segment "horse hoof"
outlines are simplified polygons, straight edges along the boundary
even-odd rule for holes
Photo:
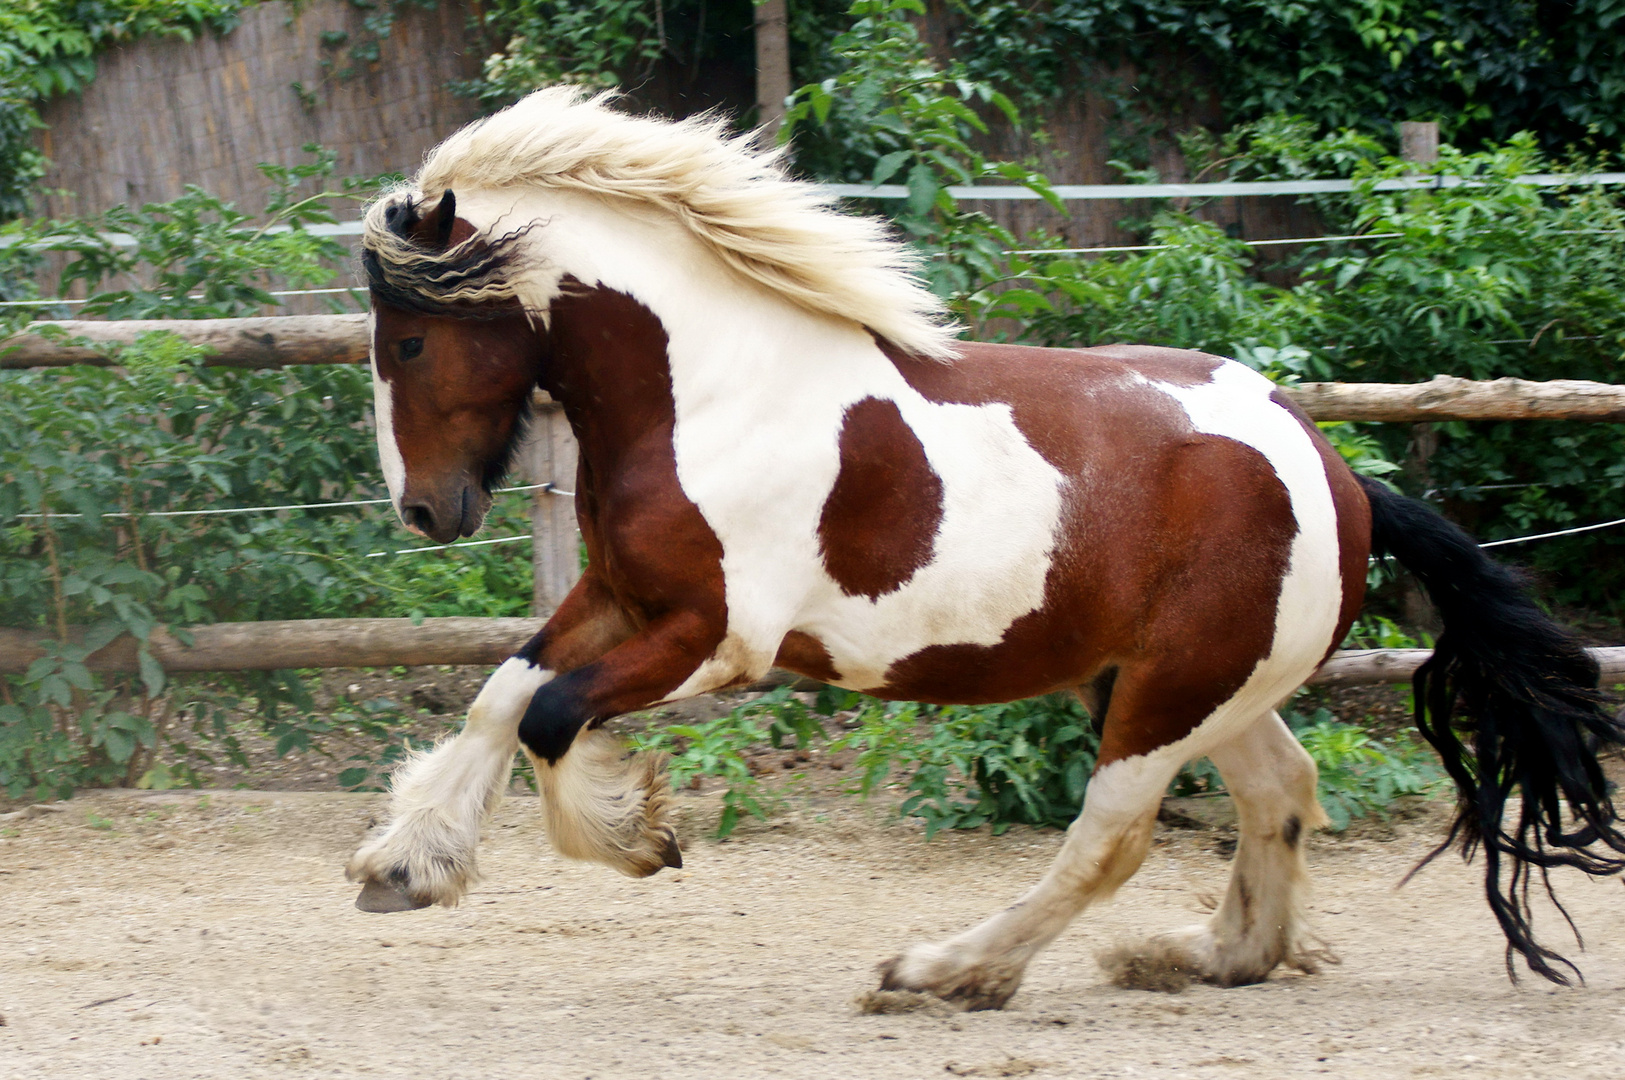
[[[415,899],[402,888],[374,880],[367,880],[355,902],[355,908],[370,913],[389,913],[420,909],[430,906],[430,902]]]
[[[679,869],[683,867],[682,853],[675,835],[668,832],[665,845],[662,851],[662,858],[665,866],[670,868]]]

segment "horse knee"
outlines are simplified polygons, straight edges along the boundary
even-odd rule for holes
[[[571,677],[567,675],[540,686],[534,693],[519,724],[518,733],[521,742],[532,755],[550,764],[555,764],[569,751],[582,727],[590,718],[584,700],[573,690]]]

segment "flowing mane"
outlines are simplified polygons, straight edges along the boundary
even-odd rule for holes
[[[369,276],[434,302],[505,299],[515,295],[500,271],[521,257],[516,237],[475,237],[438,254],[405,242],[397,225],[403,209],[437,201],[446,191],[487,190],[518,186],[562,189],[650,206],[671,216],[736,272],[805,309],[856,322],[919,356],[953,356],[956,327],[946,321],[942,304],[918,278],[919,257],[891,235],[883,221],[842,213],[818,186],[790,178],[782,167],[783,150],[760,150],[752,134],[732,135],[721,117],[698,117],[679,122],[624,114],[608,107],[612,94],[587,95],[577,87],[560,86],[537,91],[499,113],[465,127],[432,150],[412,184],[384,195],[368,209],[363,243]]]

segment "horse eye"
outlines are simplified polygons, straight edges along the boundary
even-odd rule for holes
[[[401,361],[408,361],[422,354],[425,340],[421,337],[412,337],[401,340],[398,344],[398,351]]]

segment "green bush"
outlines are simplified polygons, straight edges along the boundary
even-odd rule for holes
[[[1358,726],[1337,722],[1327,710],[1321,709],[1310,717],[1287,715],[1298,737],[1319,768],[1318,798],[1331,821],[1331,831],[1343,832],[1354,819],[1373,817],[1386,819],[1388,808],[1403,796],[1428,796],[1446,786],[1444,773],[1431,749],[1407,733],[1386,742],[1375,738]]]
[[[92,673],[83,661],[122,632],[144,643],[155,626],[331,616],[513,615],[529,610],[530,568],[524,543],[371,559],[370,553],[413,548],[386,504],[198,517],[191,510],[380,499],[368,371],[357,366],[308,366],[261,372],[207,367],[198,351],[171,334],[152,334],[115,353],[118,367],[0,372],[0,554],[0,624],[45,632],[47,653],[23,674],[0,677],[0,791],[13,798],[67,793],[79,785],[195,783],[197,766],[223,755],[245,763],[238,737],[248,717],[284,752],[311,747],[340,725],[385,736],[393,718],[373,712],[321,717],[301,681],[290,672],[168,679],[140,645],[141,672],[130,675]],[[91,295],[82,311],[122,318],[228,317],[259,312],[273,287],[322,285],[332,280],[345,251],[303,226],[332,219],[331,205],[348,191],[305,193],[331,169],[329,156],[308,167],[266,170],[275,187],[268,210],[257,222],[195,188],[175,202],[114,211],[90,221],[15,223],[5,231],[18,242],[0,248],[0,276],[14,296],[37,296],[36,272],[49,252],[64,260],[58,288],[80,283]],[[499,498],[490,523],[496,536],[529,533],[524,496]],[[134,237],[128,247],[110,242],[109,231]],[[14,327],[27,319],[27,308],[7,316]]]
[[[711,721],[651,728],[633,737],[636,749],[669,753],[673,787],[686,787],[695,776],[716,777],[726,782],[717,836],[728,836],[744,815],[768,818],[771,802],[747,759],[749,752],[793,737],[799,747],[826,738],[820,721],[839,718],[843,730],[826,744],[829,752],[854,751],[858,780],[851,793],[869,796],[896,776],[906,792],[898,813],[923,820],[928,838],[943,829],[973,829],[988,824],[996,836],[1015,824],[1065,829],[1078,815],[1098,756],[1099,734],[1075,694],[1063,693],[997,705],[944,707],[881,700],[826,686],[811,710],[783,688]],[[1289,710],[1283,714],[1320,769],[1319,798],[1337,832],[1357,818],[1382,817],[1400,797],[1431,794],[1444,778],[1430,751],[1414,738],[1400,737],[1385,743],[1320,709],[1307,718]],[[1223,780],[1210,762],[1202,758],[1185,766],[1170,785],[1170,795],[1223,793]]]

